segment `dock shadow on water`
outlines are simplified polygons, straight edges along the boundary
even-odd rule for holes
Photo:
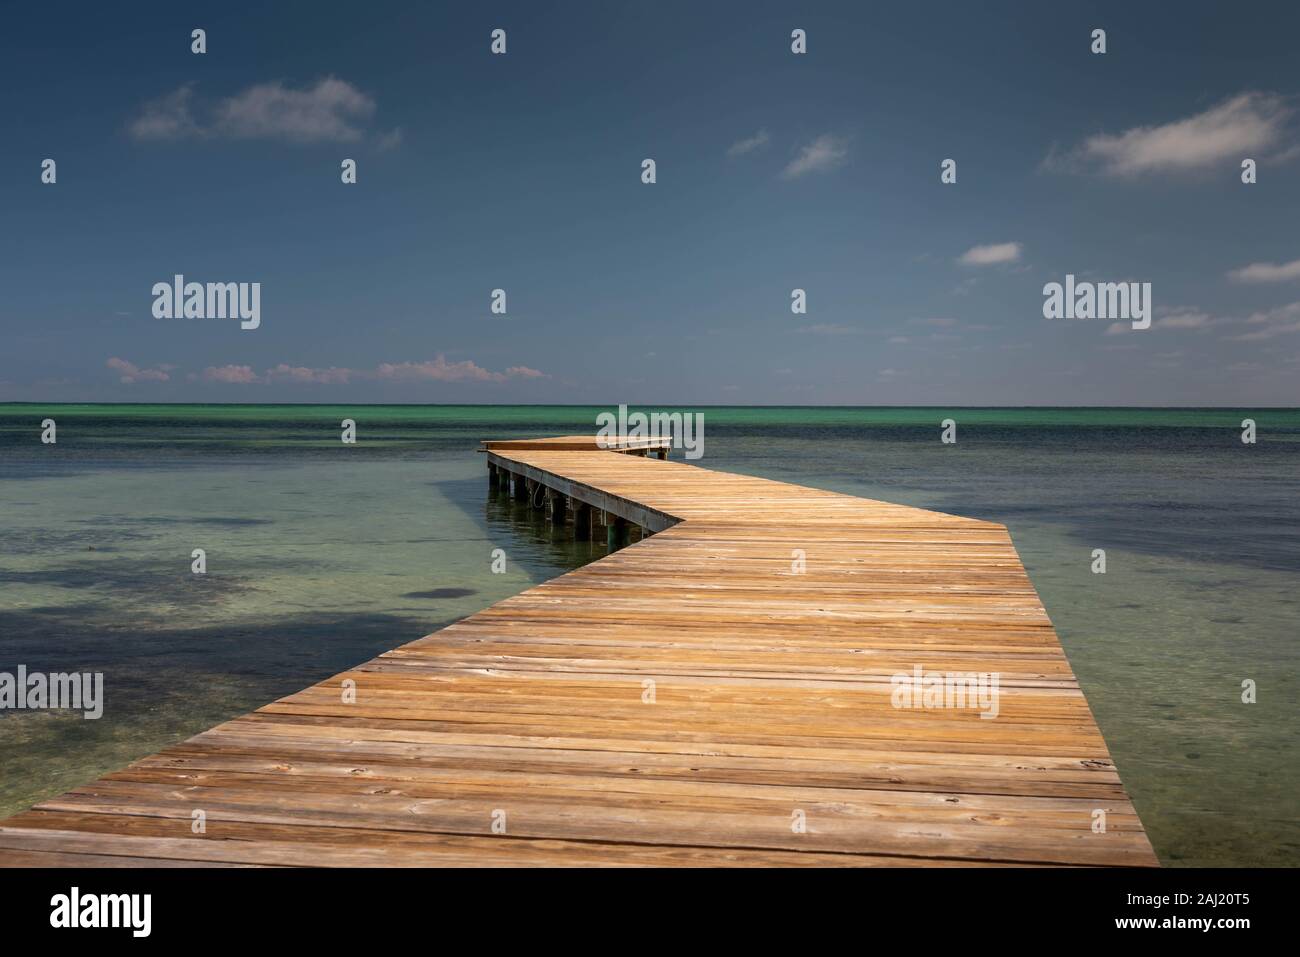
[[[133,761],[344,670],[397,644],[396,635],[413,636],[407,619],[389,614],[302,615],[256,626],[248,623],[181,629],[124,624],[94,624],[98,609],[91,604],[0,613],[0,635],[23,636],[19,649],[6,642],[5,662],[9,662],[12,647],[32,672],[103,672],[106,706],[100,720],[86,720],[80,711],[7,711],[0,713],[0,738],[4,753],[4,774],[0,778],[0,815],[6,816],[123,767]],[[428,631],[447,625],[454,617],[429,623]]]

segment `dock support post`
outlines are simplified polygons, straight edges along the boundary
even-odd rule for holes
[[[488,462],[488,470],[489,490],[494,492],[498,489],[499,483],[499,475],[498,468],[494,463]]]
[[[554,525],[562,526],[566,523],[567,517],[568,505],[567,496],[552,489],[549,496],[551,503],[551,519]]]
[[[610,552],[615,551],[627,546],[629,542],[629,528],[627,520],[616,516],[611,524],[607,524],[607,547]]]
[[[582,541],[590,541],[592,528],[592,507],[587,503],[575,500],[574,507],[574,531],[575,539]]]
[[[523,475],[517,473],[513,475],[513,487],[515,500],[522,501],[527,500],[528,496],[527,481]]]
[[[658,458],[661,460],[667,460],[668,456],[668,450],[666,447],[658,449]]]

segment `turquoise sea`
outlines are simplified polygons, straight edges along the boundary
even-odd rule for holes
[[[65,712],[0,711],[0,817],[433,630],[604,553],[604,545],[559,539],[527,509],[489,495],[478,439],[594,432],[600,407],[0,404],[0,671],[103,671],[108,703],[98,722]],[[1167,865],[1293,865],[1300,862],[1300,481],[1300,409],[723,408],[704,408],[706,465],[1006,523],[1047,607],[1158,854]],[[511,557],[505,576],[489,572],[494,546]],[[938,441],[944,417],[958,421],[957,445]],[[1258,442],[1242,444],[1240,423],[1247,416],[1257,422]],[[206,550],[208,575],[189,573],[194,548]],[[357,445],[338,440],[343,418],[357,421]],[[42,445],[40,422],[56,419],[57,444]],[[1107,574],[1090,572],[1095,547],[1107,552]],[[1257,704],[1240,701],[1244,679],[1257,683]]]

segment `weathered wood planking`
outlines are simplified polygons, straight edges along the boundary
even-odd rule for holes
[[[634,545],[52,800],[0,824],[0,865],[653,865],[1153,865],[1157,862],[1059,642],[1004,526],[636,455],[618,454],[564,441],[491,443],[488,461],[630,520],[651,518],[663,530]],[[917,666],[932,672],[994,672],[1000,675],[999,715],[990,721],[972,709],[893,708],[890,677]],[[206,834],[190,830],[195,809],[206,813]],[[356,682],[356,703],[341,700],[346,679]],[[806,572],[792,573],[795,549],[805,553]],[[1105,811],[1105,832],[1092,830],[1097,810]]]

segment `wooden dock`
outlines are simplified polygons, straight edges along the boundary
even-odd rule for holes
[[[1156,865],[1156,859],[1045,611],[1002,525],[660,460],[658,446],[604,452],[582,438],[484,444],[494,494],[516,494],[583,534],[606,534],[612,554],[290,696],[235,719],[0,823],[0,865],[306,865]],[[996,718],[971,707],[896,707],[893,675],[995,673],[999,679]],[[646,537],[623,548],[634,524]]]

